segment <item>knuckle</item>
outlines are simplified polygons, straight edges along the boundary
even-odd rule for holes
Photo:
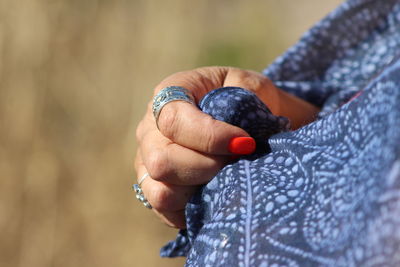
[[[204,126],[205,131],[203,135],[202,135],[204,139],[203,142],[204,145],[205,143],[205,147],[204,148],[206,153],[212,153],[212,152],[215,148],[217,144],[217,137],[214,130],[216,125],[216,121],[210,117],[211,118],[207,118],[205,122],[205,128]]]
[[[143,130],[143,121],[140,121],[136,129],[135,134],[136,140],[139,140],[137,141],[141,140],[142,135],[143,136],[142,132],[143,132],[142,128]]]
[[[161,151],[154,151],[148,156],[147,161],[146,167],[151,177],[155,180],[160,181],[164,181],[167,176],[168,178],[169,168],[168,159],[165,154]]]
[[[139,122],[136,128],[135,134],[136,140],[138,140],[140,142],[147,137],[148,133],[151,132],[151,123],[153,122],[145,117]]]
[[[158,121],[158,125],[159,129],[163,135],[172,140],[174,140],[175,134],[175,129],[177,124],[178,118],[178,114],[177,110],[169,107],[165,106],[161,112]]]
[[[150,203],[154,209],[160,212],[166,211],[170,211],[172,206],[171,203],[171,195],[168,191],[161,187],[156,187],[158,188],[154,188],[152,192],[150,193],[149,200]]]

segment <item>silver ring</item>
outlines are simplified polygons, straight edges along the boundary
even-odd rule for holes
[[[138,185],[141,186],[141,185],[146,178],[149,177],[149,173],[145,173],[138,181]]]
[[[151,209],[153,208],[146,198],[143,193],[143,191],[139,184],[134,184],[133,187],[134,192],[135,190],[136,196],[136,197],[146,208]]]
[[[164,106],[168,103],[174,101],[185,101],[187,102],[195,105],[195,103],[193,95],[186,89],[182,87],[176,86],[170,86],[161,90],[153,99],[153,104],[152,109],[154,117],[156,121],[157,126],[158,128],[158,119],[161,111]]]

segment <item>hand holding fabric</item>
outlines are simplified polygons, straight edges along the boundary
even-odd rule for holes
[[[163,108],[158,120],[159,130],[151,112],[151,102],[144,118],[140,123],[137,129],[137,138],[139,147],[135,162],[136,170],[139,178],[147,172],[151,175],[142,184],[143,191],[154,210],[168,225],[180,228],[185,228],[184,209],[187,202],[199,185],[206,183],[231,160],[234,151],[229,149],[231,140],[236,137],[249,137],[248,133],[240,128],[215,119],[199,110],[197,106],[181,101],[175,101],[168,104]],[[193,95],[197,104],[208,92],[221,87],[240,87],[248,89],[257,95],[268,107],[274,115],[284,116],[289,118],[294,129],[312,120],[318,109],[307,103],[276,88],[268,78],[256,72],[227,67],[207,67],[174,74],[162,81],[155,89],[155,95],[162,89],[169,86],[180,86],[189,90]]]

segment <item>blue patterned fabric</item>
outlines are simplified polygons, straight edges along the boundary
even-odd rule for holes
[[[257,144],[257,153],[269,152],[268,142],[265,141],[274,134],[290,130],[290,124],[288,118],[273,115],[267,106],[252,92],[236,87],[225,87],[213,91],[209,93],[200,101],[199,106],[202,111],[210,115],[215,119],[220,120],[239,127],[247,131],[255,140]]]
[[[180,231],[176,240],[171,242],[162,249],[161,256],[187,256],[187,266],[400,266],[400,30],[400,0],[351,0],[346,2],[314,27],[293,47],[271,65],[264,72],[277,86],[323,108],[317,120],[295,131],[285,131],[265,138],[264,142],[268,144],[268,150],[243,158],[227,166],[195,195],[186,207],[187,229]],[[227,99],[240,98],[239,90],[224,94],[230,89],[222,89],[208,98],[206,111],[216,118],[224,120],[235,112],[240,122],[249,118],[249,109],[244,109],[240,105],[224,107],[221,103],[231,103]],[[361,91],[361,95],[349,101],[356,93]],[[268,119],[273,121],[277,119],[266,113]],[[273,131],[278,132],[286,129],[277,127]],[[253,121],[258,123],[262,115]]]

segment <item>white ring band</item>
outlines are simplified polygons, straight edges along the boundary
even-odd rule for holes
[[[149,177],[149,173],[145,173],[138,181],[138,185],[140,186],[144,180],[148,177]]]

